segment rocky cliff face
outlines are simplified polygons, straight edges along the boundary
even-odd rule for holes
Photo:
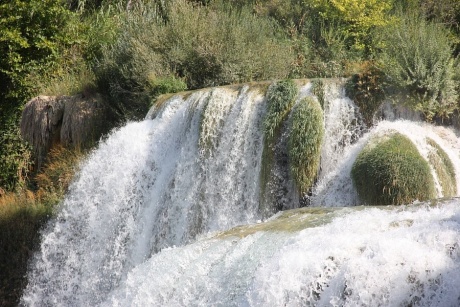
[[[24,139],[32,145],[35,160],[36,170],[40,169],[45,159],[46,155],[53,146],[60,145],[67,147],[85,147],[98,140],[100,136],[111,128],[106,123],[106,118],[105,106],[98,97],[88,98],[81,95],[75,96],[39,96],[34,98],[27,103],[23,111],[21,122],[21,133]]]

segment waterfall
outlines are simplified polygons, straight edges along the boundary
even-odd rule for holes
[[[52,220],[43,231],[40,248],[33,258],[21,304],[28,306],[178,306],[219,305],[223,306],[312,305],[374,305],[447,303],[455,301],[458,290],[449,283],[458,282],[458,247],[459,217],[458,200],[453,200],[440,208],[421,206],[405,209],[325,209],[323,216],[316,214],[318,208],[299,209],[287,217],[279,213],[272,217],[277,208],[289,209],[299,207],[299,197],[288,169],[282,167],[290,128],[283,127],[277,146],[280,163],[274,162],[268,199],[261,192],[261,171],[264,161],[264,118],[267,110],[264,85],[244,85],[207,89],[176,95],[152,108],[144,121],[130,123],[113,131],[87,158]],[[325,135],[321,155],[321,168],[309,202],[312,207],[345,207],[360,204],[350,177],[350,169],[359,152],[370,138],[395,130],[408,136],[427,160],[429,152],[428,136],[441,146],[455,164],[458,186],[460,182],[459,141],[454,132],[446,128],[405,121],[383,121],[370,130],[364,126],[357,108],[345,94],[342,81],[326,83],[321,99],[324,110]],[[310,82],[300,82],[296,104],[304,97],[317,95]],[[302,227],[290,227],[297,215]],[[442,192],[433,170],[439,198]],[[436,251],[436,262],[429,258]],[[442,242],[435,241],[434,237],[443,237]],[[419,252],[424,256],[414,261]]]
[[[353,211],[343,210],[331,211],[317,220],[332,215],[332,222],[322,221],[314,223],[317,227],[306,228],[300,231],[261,231],[246,235],[231,235],[202,240],[184,247],[164,249],[130,272],[120,288],[113,292],[103,306],[336,306],[458,306],[460,302],[460,235],[460,215],[459,200],[455,199],[439,208],[419,205],[407,210],[374,208]],[[316,213],[305,213],[302,218],[307,219]]]
[[[336,207],[343,206],[351,206],[359,204],[359,198],[353,186],[351,175],[351,168],[359,153],[370,139],[374,137],[380,137],[393,131],[398,132],[408,137],[415,145],[423,157],[428,161],[429,149],[427,138],[434,140],[447,153],[455,168],[457,191],[459,191],[460,177],[460,161],[458,153],[460,149],[460,141],[453,130],[443,127],[438,127],[425,123],[402,120],[395,121],[382,121],[372,129],[361,137],[358,142],[346,147],[343,152],[340,162],[334,165],[334,169],[327,173],[320,181],[315,188],[315,194],[312,198],[312,204],[315,206],[332,206]],[[443,197],[442,191],[440,190],[438,176],[431,165],[431,172],[437,186],[438,197]]]

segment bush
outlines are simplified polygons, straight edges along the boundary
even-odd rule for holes
[[[431,164],[434,168],[440,183],[444,197],[451,197],[457,195],[457,189],[456,180],[455,169],[449,157],[446,153],[433,139],[427,138],[427,143],[431,146],[431,150],[428,157]]]
[[[23,143],[18,132],[18,123],[22,109],[27,100],[37,93],[39,85],[38,78],[46,79],[56,71],[59,65],[61,53],[72,44],[72,38],[68,30],[69,23],[75,20],[75,15],[66,9],[61,1],[45,0],[14,0],[0,2],[0,125],[0,187],[12,190],[19,184],[23,182],[29,168],[29,150]]]
[[[359,196],[362,201],[367,205],[397,205],[408,204],[416,200],[421,201],[431,199],[436,197],[436,193],[433,178],[427,161],[421,156],[416,147],[408,138],[398,133],[393,133],[377,139],[373,138],[359,154],[352,167],[351,175]]]
[[[361,66],[361,71],[353,75],[346,83],[346,90],[347,94],[355,103],[359,107],[360,111],[363,116],[365,121],[368,126],[372,126],[373,117],[378,108],[379,108],[385,97],[382,83],[383,73],[371,62],[364,62]]]
[[[121,101],[122,105],[114,105],[118,111],[135,110],[134,115],[143,115],[153,95],[163,94],[165,90],[184,90],[184,83],[191,89],[242,82],[287,77],[292,61],[292,52],[273,22],[254,16],[247,8],[224,10],[211,6],[202,6],[182,0],[175,0],[161,11],[156,4],[139,5],[122,16],[120,32],[115,43],[102,49],[103,56],[95,70],[99,88],[109,97],[112,103]],[[164,80],[173,85],[166,88]]]
[[[290,168],[297,185],[299,191],[301,195],[307,193],[316,178],[319,169],[321,149],[324,133],[324,125],[322,109],[318,101],[311,97],[308,97],[301,100],[292,110],[292,117],[291,130],[289,136],[289,154]]]
[[[386,94],[394,100],[405,104],[414,109],[424,112],[428,119],[435,115],[446,115],[452,112],[457,106],[457,94],[454,79],[455,71],[458,67],[456,60],[452,57],[453,48],[447,30],[440,24],[426,21],[422,16],[412,14],[400,16],[400,22],[390,27],[385,31],[381,32],[382,42],[384,47],[378,57],[382,65],[382,70],[385,74],[387,83],[385,88]]]
[[[370,0],[311,0],[311,5],[318,10],[322,18],[327,22],[339,22],[338,32],[348,37],[348,46],[358,50],[362,50],[369,48],[370,34],[371,29],[387,25],[392,19],[388,15],[392,7],[394,0],[384,0],[380,1]]]

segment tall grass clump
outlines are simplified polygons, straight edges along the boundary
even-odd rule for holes
[[[307,193],[309,188],[312,186],[319,170],[321,147],[324,135],[324,128],[323,111],[318,101],[311,97],[303,98],[293,109],[292,114],[291,130],[289,137],[289,160],[290,168],[297,185],[299,191],[301,195]]]
[[[268,90],[267,93],[266,98],[268,106],[267,113],[264,122],[265,139],[270,143],[278,133],[282,123],[294,104],[298,91],[297,85],[295,84],[293,80],[288,79],[274,83]]]
[[[435,198],[436,196],[434,181],[427,161],[421,156],[416,147],[408,138],[399,133],[393,133],[379,138],[371,139],[365,147],[359,154],[352,167],[351,175],[359,196],[362,201],[367,205],[396,205],[409,204],[416,200],[422,201]]]
[[[268,88],[266,96],[267,110],[264,121],[264,138],[263,161],[261,171],[261,193],[262,197],[266,197],[266,187],[270,180],[272,168],[275,159],[276,141],[281,132],[283,122],[285,121],[295,102],[296,97],[298,93],[298,88],[293,80],[287,79],[288,80],[279,81],[274,83]]]
[[[432,147],[429,153],[428,158],[436,173],[440,183],[444,197],[451,197],[457,195],[457,190],[455,169],[451,160],[445,151],[431,138],[427,138],[427,143]]]
[[[386,31],[380,33],[383,48],[377,56],[382,65],[382,70],[386,77],[386,92],[387,96],[416,110],[422,111],[428,119],[435,115],[449,115],[457,106],[458,95],[456,91],[455,72],[458,68],[457,60],[453,56],[453,47],[448,32],[443,25],[434,22],[426,21],[424,17],[416,14],[405,13],[399,16],[400,22],[388,27]]]

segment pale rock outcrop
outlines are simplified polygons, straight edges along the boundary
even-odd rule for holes
[[[107,131],[106,126],[104,123],[106,114],[104,105],[98,97],[90,98],[85,97],[82,95],[74,96],[39,96],[32,99],[26,104],[22,114],[21,125],[21,133],[24,139],[32,145],[35,161],[36,169],[40,169],[49,151],[53,146],[60,145],[67,147],[83,147],[97,140],[103,132]]]

